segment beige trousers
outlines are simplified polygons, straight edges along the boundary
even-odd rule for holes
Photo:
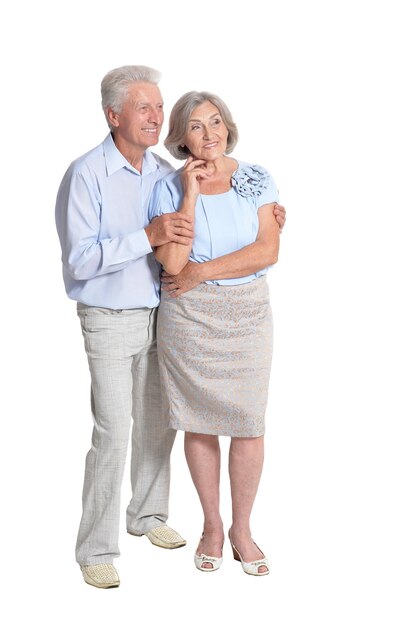
[[[83,511],[76,546],[76,561],[83,566],[111,562],[120,555],[118,544],[120,515],[120,494],[132,420],[131,471],[132,498],[127,509],[127,530],[137,534],[142,534],[165,522],[168,516],[168,506],[170,467],[170,455],[176,432],[170,429],[161,409],[160,386],[156,344],[156,325],[157,309],[118,310],[90,307],[78,303],[77,310],[80,319],[91,376],[91,404],[94,424],[91,449],[87,453],[83,494]]]

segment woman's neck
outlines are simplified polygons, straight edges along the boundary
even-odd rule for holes
[[[224,193],[231,189],[231,177],[238,165],[236,161],[229,157],[223,156],[220,158],[208,162],[208,169],[212,169],[212,173],[208,179],[200,181],[200,192],[207,195]]]

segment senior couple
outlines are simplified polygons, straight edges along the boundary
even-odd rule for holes
[[[62,250],[63,276],[68,297],[76,301],[91,375],[92,444],[86,458],[82,515],[76,545],[76,557],[86,583],[101,588],[118,587],[121,582],[112,561],[120,555],[118,546],[121,486],[132,420],[131,447],[131,477],[132,497],[127,509],[127,532],[146,537],[156,546],[171,549],[183,546],[187,542],[166,524],[168,513],[170,454],[177,429],[184,431],[186,460],[203,509],[203,530],[193,559],[197,568],[204,572],[216,571],[222,564],[224,532],[219,503],[220,463],[219,436],[230,436],[229,469],[232,500],[232,523],[228,533],[233,555],[247,574],[258,576],[269,574],[269,562],[251,537],[250,517],[263,465],[264,423],[272,349],[272,321],[266,279],[267,268],[277,262],[280,230],[285,223],[285,210],[277,204],[278,193],[271,175],[262,167],[227,156],[237,144],[238,132],[228,107],[219,97],[207,92],[189,92],[180,98],[172,110],[165,146],[174,158],[186,160],[179,171],[148,149],[157,144],[164,117],[162,96],[158,87],[160,72],[145,66],[125,66],[108,72],[101,83],[102,105],[110,131],[103,143],[71,163],[60,185],[56,205],[56,222]]]

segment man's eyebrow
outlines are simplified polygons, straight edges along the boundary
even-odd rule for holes
[[[134,104],[135,107],[145,105],[147,106],[151,103],[148,101],[137,100],[139,101],[135,101]],[[157,105],[163,105],[164,103],[162,100],[158,102],[157,101]]]

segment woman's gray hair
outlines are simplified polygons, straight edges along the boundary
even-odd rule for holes
[[[127,65],[109,71],[104,77],[101,84],[102,107],[109,127],[112,128],[108,118],[107,110],[110,108],[116,113],[120,113],[127,96],[127,91],[132,83],[141,82],[146,82],[154,84],[158,84],[161,77],[161,73],[153,68],[142,65]]]
[[[217,96],[209,92],[204,92],[190,91],[183,95],[175,104],[170,114],[168,134],[164,142],[166,148],[174,158],[181,160],[188,158],[190,152],[186,146],[181,146],[184,141],[184,137],[188,129],[188,123],[193,110],[198,106],[206,102],[213,104],[219,111],[221,117],[228,131],[227,144],[225,154],[230,153],[236,145],[238,140],[238,130],[230,111],[224,102]]]

